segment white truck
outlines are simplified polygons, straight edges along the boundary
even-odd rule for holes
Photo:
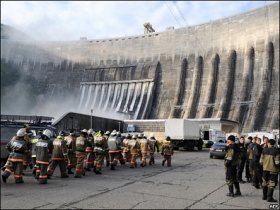
[[[270,139],[274,139],[277,143],[278,145],[278,140],[279,142],[277,135],[277,133],[275,132],[270,132],[272,133],[266,132],[250,132],[252,133],[248,133],[248,136],[254,137],[258,137],[261,138],[261,145],[263,142],[264,137],[268,137]]]
[[[212,141],[214,143],[219,142],[223,142],[225,143],[227,138],[226,133],[226,132],[220,130],[212,129],[207,130],[209,131],[204,131],[203,134],[203,141],[205,144],[209,141]]]
[[[171,140],[172,145],[175,150],[179,149],[179,147],[183,147],[185,149],[189,151],[193,151],[196,146],[198,150],[202,150],[203,141],[202,141],[200,129],[199,124],[198,122],[190,121],[186,119],[166,119],[165,122],[165,137],[169,136]]]

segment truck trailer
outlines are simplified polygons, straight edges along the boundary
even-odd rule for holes
[[[171,140],[170,140],[174,149],[177,150],[181,147],[182,147],[188,151],[193,151],[196,146],[198,150],[202,150],[203,141],[202,141],[200,128],[198,122],[190,121],[186,119],[166,119],[165,122],[165,136],[169,136]]]

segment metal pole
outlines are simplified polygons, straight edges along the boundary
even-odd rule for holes
[[[119,133],[120,131],[120,121],[119,123]]]
[[[92,128],[92,117],[93,109],[91,109],[91,127],[89,128]]]

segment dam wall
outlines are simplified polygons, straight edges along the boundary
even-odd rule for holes
[[[46,100],[53,101],[64,99],[68,104],[72,104],[71,110],[66,110],[61,115],[69,111],[88,114],[91,109],[104,116],[106,112],[121,120],[181,118],[223,118],[240,122],[240,133],[261,130],[279,129],[279,1],[248,12],[198,25],[171,30],[140,35],[107,39],[101,39],[47,42],[29,42],[1,39],[1,57],[19,67],[28,75],[35,78],[37,82],[33,85],[39,92],[36,102],[39,104]]]

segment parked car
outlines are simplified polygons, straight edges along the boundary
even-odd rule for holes
[[[211,147],[209,151],[209,154],[210,158],[213,158],[214,156],[218,158],[224,158],[226,154],[226,143],[214,143]]]

